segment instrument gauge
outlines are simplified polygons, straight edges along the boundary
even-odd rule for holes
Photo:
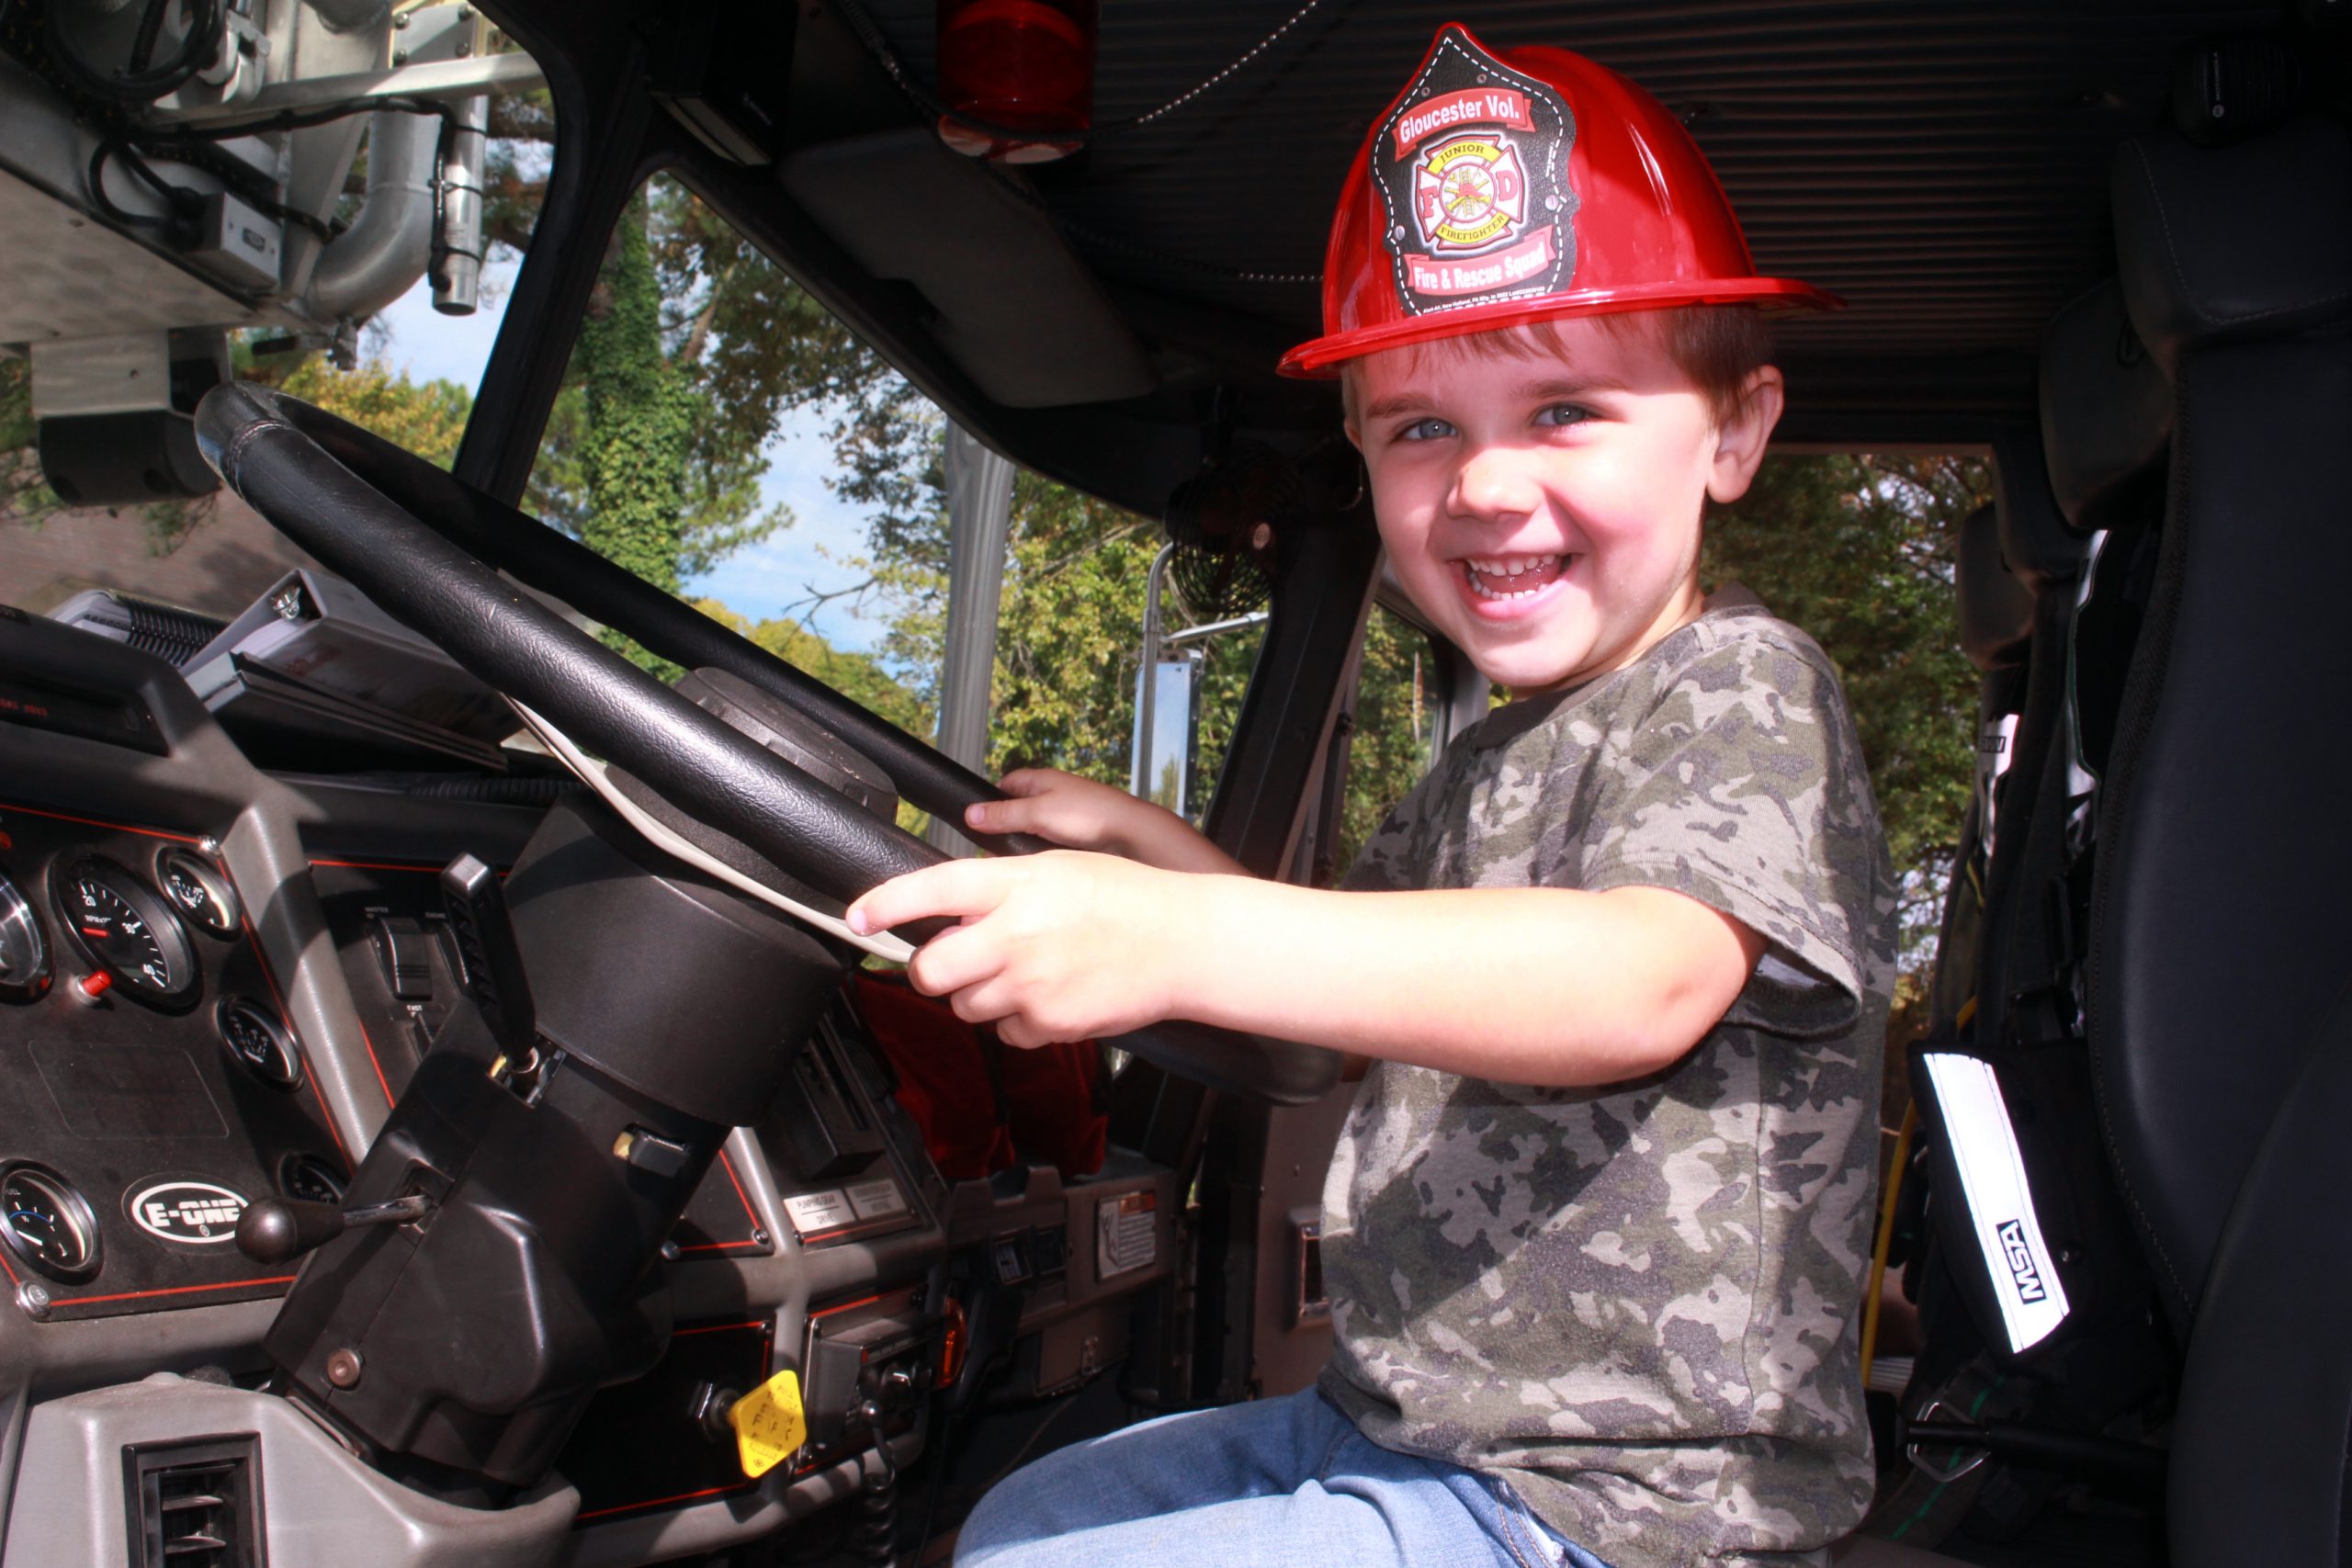
[[[52,978],[50,958],[39,919],[30,903],[10,880],[0,874],[0,1001],[24,1002],[38,998],[47,991]]]
[[[238,935],[242,915],[235,896],[221,871],[190,849],[175,847],[163,850],[155,865],[161,888],[175,908],[187,921],[209,936],[225,939]]]
[[[186,932],[168,903],[129,869],[95,854],[64,864],[51,876],[58,919],[69,941],[116,984],[141,1001],[167,1010],[184,1007],[194,999],[201,976]]]
[[[228,1054],[252,1075],[275,1088],[287,1090],[300,1087],[304,1077],[303,1057],[292,1036],[272,1010],[247,998],[232,997],[223,998],[214,1013],[217,1030]]]
[[[100,1258],[100,1237],[96,1217],[85,1199],[64,1177],[44,1166],[15,1162],[0,1169],[0,1243],[21,1262],[53,1280],[70,1283],[86,1280],[96,1272]]]

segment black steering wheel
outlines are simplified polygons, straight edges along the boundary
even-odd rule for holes
[[[990,784],[858,704],[526,513],[494,500],[413,454],[332,414],[262,386],[232,382],[205,395],[195,417],[199,449],[228,487],[315,558],[494,689],[519,700],[708,827],[740,840],[809,886],[846,904],[886,879],[944,859],[938,851],[821,785],[517,590],[499,573],[560,600],[682,667],[723,669],[786,704],[881,766],[910,802],[960,828],[965,806],[1002,796]],[[1336,1053],[1172,1020],[1112,1042],[1168,1070],[1221,1090],[1278,1104],[1304,1103],[1329,1090],[1340,1072]],[[1049,846],[1027,836],[970,835],[999,852],[1029,852]]]

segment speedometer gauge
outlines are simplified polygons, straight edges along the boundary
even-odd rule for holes
[[[99,1260],[99,1233],[95,1215],[81,1193],[60,1174],[38,1164],[16,1163],[0,1169],[0,1242],[21,1261],[54,1280],[73,1283],[96,1273]]]
[[[51,876],[58,917],[71,942],[126,992],[151,1005],[170,1009],[192,1000],[200,978],[192,949],[176,917],[164,899],[130,871],[100,856],[88,856],[64,865]]]
[[[21,1002],[36,999],[47,991],[52,976],[49,955],[39,920],[28,900],[7,877],[0,874],[0,1001]]]

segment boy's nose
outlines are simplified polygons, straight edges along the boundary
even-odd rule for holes
[[[1455,514],[1476,519],[1524,516],[1542,504],[1540,487],[1535,482],[1532,468],[1524,456],[1507,446],[1482,446],[1467,454],[1458,468],[1450,502]]]

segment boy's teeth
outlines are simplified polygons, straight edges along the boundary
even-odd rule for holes
[[[1542,590],[1565,571],[1569,556],[1552,556],[1464,559],[1463,563],[1469,587],[1481,597],[1497,601],[1529,596]]]

